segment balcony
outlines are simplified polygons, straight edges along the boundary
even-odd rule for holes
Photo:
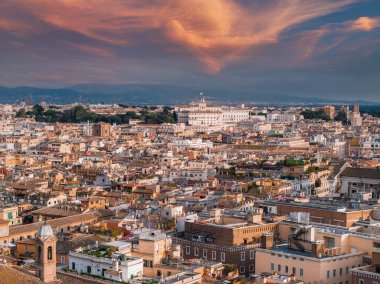
[[[380,274],[375,272],[377,271],[376,270],[374,266],[364,266],[362,267],[356,268],[351,270],[351,274],[354,276],[366,279],[370,279],[372,281],[376,280],[380,280]]]
[[[378,253],[380,253],[380,243],[374,243],[373,246],[373,252]]]

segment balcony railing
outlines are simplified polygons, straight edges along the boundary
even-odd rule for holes
[[[364,269],[368,269],[372,266],[364,266],[366,267],[361,267],[354,269],[351,270],[351,274],[354,276],[370,279],[375,280],[380,280],[380,274],[378,273],[373,272],[364,270]]]
[[[212,244],[195,241],[192,241],[181,238],[173,238],[173,243],[178,243],[182,244],[195,245],[195,244],[200,245],[207,248],[213,249],[217,249],[222,251],[231,252],[243,251],[251,249],[260,248],[261,246],[258,242],[258,244],[245,245],[235,246],[225,246]]]

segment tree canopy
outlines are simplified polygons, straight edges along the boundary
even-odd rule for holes
[[[138,112],[132,111],[128,111],[124,114],[108,115],[98,114],[90,111],[81,105],[75,106],[69,110],[61,111],[49,107],[46,111],[41,105],[37,104],[33,107],[33,111],[25,111],[25,109],[21,109],[16,113],[16,117],[26,117],[30,116],[35,117],[36,121],[43,122],[48,122],[52,123],[56,122],[67,123],[96,122],[101,122],[121,124],[129,123],[129,119],[138,119],[142,121],[142,123],[152,124],[173,123],[177,122],[177,114],[169,108],[164,107],[162,111],[158,111],[149,109],[144,109]]]

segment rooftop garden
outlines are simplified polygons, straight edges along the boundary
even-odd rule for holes
[[[305,161],[304,160],[288,159],[286,160],[284,160],[284,166],[287,167],[299,166],[303,166],[305,165]]]
[[[89,255],[97,257],[111,257],[114,252],[115,254],[116,250],[112,248],[100,247],[92,247],[92,248],[84,250],[83,253]]]

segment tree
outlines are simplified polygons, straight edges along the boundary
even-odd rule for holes
[[[26,112],[24,108],[22,108],[18,110],[16,114],[16,117],[23,118],[27,117],[27,116]]]
[[[33,111],[34,115],[39,116],[43,115],[44,111],[44,108],[39,104],[37,104],[33,106]]]
[[[336,121],[340,121],[344,123],[345,125],[347,122],[347,114],[343,111],[339,111],[336,116],[335,119]]]
[[[314,111],[310,109],[306,109],[305,111],[301,112],[305,119],[319,119],[327,121],[331,120],[330,119],[330,117],[321,109]]]
[[[176,124],[178,121],[178,116],[176,112],[174,110],[172,115],[175,122]]]
[[[132,111],[127,111],[125,115],[129,121],[129,119],[138,119],[138,114],[137,116],[136,112]]]

